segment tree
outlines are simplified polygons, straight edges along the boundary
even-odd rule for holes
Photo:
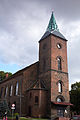
[[[9,78],[12,74],[11,72],[8,72],[0,71],[0,81],[4,80],[6,77],[6,75],[7,73]]]
[[[4,101],[0,101],[0,117],[3,117],[5,113],[6,111],[8,116],[9,114],[10,116],[10,112],[9,107],[6,100],[2,100]]]
[[[71,85],[70,97],[70,101],[73,105],[73,107],[71,107],[71,109],[72,111],[78,113],[76,114],[80,114],[80,82],[77,82]]]
[[[1,100],[0,102],[0,117],[3,116],[2,107],[3,105]]]

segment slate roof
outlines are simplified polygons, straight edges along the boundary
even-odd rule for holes
[[[45,85],[43,80],[37,80],[26,90],[38,89],[48,90],[47,89]]]
[[[46,31],[40,40],[42,40],[49,36],[51,34],[58,37],[63,39],[67,41],[67,39],[58,31],[51,31],[53,32]]]

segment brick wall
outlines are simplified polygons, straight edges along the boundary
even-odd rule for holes
[[[30,114],[29,111],[29,105],[31,107],[31,116],[34,117],[46,117],[47,105],[47,91],[43,90],[36,89],[38,90],[33,89],[31,91],[30,89],[27,93],[27,109],[26,107],[27,111],[27,115],[29,115]],[[35,103],[35,96],[39,97],[38,98],[38,103]],[[31,98],[30,96],[31,93]]]

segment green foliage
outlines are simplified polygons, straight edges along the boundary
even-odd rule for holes
[[[78,114],[80,114],[80,82],[77,82],[71,85],[70,97],[70,101],[73,105],[73,107],[71,107],[71,110],[77,113]]]
[[[0,117],[2,117],[6,114],[4,113],[7,112],[7,115],[10,115],[10,111],[6,100],[2,100],[4,101],[0,101]]]
[[[19,116],[19,113],[14,113],[14,116]]]
[[[8,78],[9,77],[13,74],[9,72],[0,71],[0,81],[4,80],[6,78],[6,74],[8,74]]]
[[[48,120],[48,119],[36,118],[32,118],[20,117],[20,120]]]
[[[11,117],[13,116],[8,116],[8,120],[11,119],[9,120],[13,119],[17,119],[16,118],[15,116]]]

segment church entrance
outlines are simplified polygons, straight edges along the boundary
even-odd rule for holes
[[[64,117],[64,113],[65,109],[64,107],[57,107],[57,115],[60,117]]]

